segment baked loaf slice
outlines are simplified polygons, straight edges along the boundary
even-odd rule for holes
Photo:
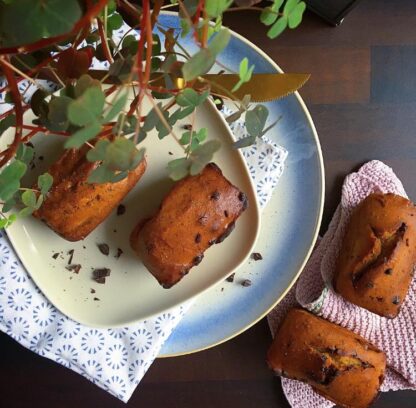
[[[48,170],[54,179],[52,187],[41,207],[33,215],[43,221],[58,234],[69,241],[77,241],[83,239],[95,229],[111,212],[137,183],[145,171],[147,162],[143,159],[134,170],[129,172],[127,178],[115,183],[93,184],[87,182],[89,174],[98,166],[97,162],[93,163],[86,160],[86,154],[90,148],[84,147],[80,149],[68,149]]]
[[[130,239],[132,247],[137,253],[146,267],[164,288],[169,288],[182,279],[192,267],[199,264],[202,260],[206,249],[212,245],[223,241],[234,229],[235,222],[240,215],[247,207],[248,203],[246,195],[226,179],[216,164],[210,162],[199,175],[189,176],[175,184],[171,191],[164,199],[157,214],[149,219],[139,223],[132,233]]]
[[[346,329],[322,319],[304,310],[298,309],[291,309],[280,327],[268,352],[267,361],[276,374],[308,383],[321,395],[339,405],[345,407],[363,408],[369,406],[378,395],[380,386],[383,380],[386,364],[385,354],[363,338]]]
[[[336,291],[349,301],[379,315],[391,318],[396,317],[405,298],[410,285],[416,260],[416,209],[410,201],[400,196],[392,194],[371,194],[356,208],[351,217],[341,248],[334,280],[334,287]]]

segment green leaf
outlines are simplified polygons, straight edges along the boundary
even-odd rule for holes
[[[186,107],[191,107],[195,108],[197,106],[201,104],[206,100],[209,95],[209,91],[206,91],[200,94],[198,92],[191,88],[186,88],[176,97],[176,101],[179,106]]]
[[[108,122],[112,120],[119,114],[126,104],[128,95],[125,91],[119,98],[117,101],[115,101],[109,110],[104,116],[104,123]]]
[[[181,35],[182,38],[186,37],[189,33],[191,28],[191,26],[189,22],[186,18],[182,18],[181,20],[180,18],[180,25],[182,30]]]
[[[185,62],[182,68],[182,72],[185,80],[188,81],[194,79],[199,76],[203,74],[208,72],[215,62],[217,56],[227,45],[230,39],[230,33],[228,29],[223,29],[218,33],[217,33],[209,43],[208,48],[202,49]]]
[[[104,164],[111,170],[118,171],[124,171],[131,170],[134,165],[136,166],[140,162],[143,157],[144,153],[144,149],[138,150],[132,140],[127,139],[123,137],[118,137],[106,147],[106,155],[104,160]]]
[[[127,116],[122,113],[118,118],[117,123],[114,125],[113,130],[113,134],[116,135],[122,134],[126,135],[134,132],[136,128],[137,123],[137,119],[136,116],[132,115]],[[122,125],[122,130],[121,128]]]
[[[303,15],[304,12],[306,8],[306,4],[303,2],[301,2],[292,10],[288,17],[288,24],[289,28],[293,29],[297,27],[301,23]]]
[[[119,13],[115,13],[108,17],[107,21],[107,25],[108,29],[112,30],[116,30],[120,28],[123,24],[123,20]]]
[[[5,228],[8,224],[8,219],[6,218],[2,218],[4,219],[0,219],[0,229],[1,229]]]
[[[185,80],[189,81],[198,77],[199,76],[208,72],[215,62],[215,57],[209,49],[202,49],[195,54],[188,60],[184,64],[182,68],[182,72]]]
[[[93,170],[90,174],[88,178],[88,182],[91,183],[103,183],[110,182],[113,178],[113,172],[104,166],[102,165],[97,168]]]
[[[86,158],[87,156],[88,161],[92,162],[104,160],[106,155],[106,150],[110,143],[110,141],[106,139],[101,139],[95,144],[94,148],[89,150],[87,153]]]
[[[16,117],[14,114],[10,114],[0,121],[0,135],[5,132],[8,128],[15,125],[16,123]]]
[[[215,18],[222,15],[227,8],[231,5],[233,0],[206,0],[205,3],[205,10],[209,18]]]
[[[189,160],[185,158],[180,158],[170,161],[168,164],[169,177],[173,180],[176,181],[181,179],[188,175],[189,169],[191,164]]]
[[[192,106],[188,107],[183,109],[179,108],[171,115],[171,119],[176,122],[178,120],[183,119],[190,115],[194,110],[194,107]]]
[[[60,131],[64,131],[69,127],[68,114],[69,107],[73,100],[66,96],[61,96],[57,97],[53,96],[49,104],[48,117],[49,122],[51,130]]]
[[[86,142],[92,139],[97,136],[101,129],[101,124],[98,122],[94,122],[86,127],[81,129],[76,132],[66,141],[64,146],[68,149],[71,148],[78,148],[82,146]]]
[[[216,56],[227,46],[229,41],[231,37],[230,31],[227,29],[223,29],[217,33],[212,39],[208,45],[208,49]]]
[[[152,108],[148,113],[144,122],[142,126],[143,131],[148,132],[154,128],[160,120],[159,116],[155,108]],[[157,105],[160,110],[162,110],[162,105],[163,104],[159,103]]]
[[[69,104],[68,109],[68,117],[71,123],[76,125],[81,126],[97,121],[97,119],[101,114],[104,106],[105,100],[105,96],[101,89],[95,87],[91,87],[86,90],[79,98]]]
[[[288,23],[288,19],[286,16],[282,16],[274,23],[267,33],[267,36],[272,39],[273,39],[279,36],[286,28]]]
[[[39,196],[36,203],[35,208],[35,210],[38,210],[40,208],[44,201],[44,197],[46,196],[43,195],[39,195]]]
[[[19,160],[15,160],[3,169],[3,170],[0,174],[0,199],[6,201],[13,197],[13,196],[20,187],[20,180],[26,172],[27,168],[26,164]]]
[[[9,199],[3,204],[2,211],[4,213],[8,212],[16,205],[16,201],[14,197],[13,197]]]
[[[24,205],[28,206],[26,207],[34,208],[36,205],[36,196],[33,190],[27,190],[23,192],[21,196],[21,199]]]
[[[256,105],[253,109],[246,112],[245,123],[246,129],[250,136],[256,137],[260,135],[263,130],[269,114],[268,109],[263,105]]]
[[[60,35],[71,31],[76,22],[82,17],[82,9],[81,2],[77,1],[59,0],[44,0],[40,1],[26,0],[11,1],[10,4],[0,3],[0,47],[8,47],[29,44],[41,39]]]
[[[54,181],[52,176],[48,173],[44,173],[38,177],[37,185],[40,190],[42,195],[46,195],[52,186]]]
[[[16,159],[21,161],[27,164],[33,159],[34,154],[34,150],[32,147],[28,146],[23,143],[20,143],[17,150],[16,155]]]
[[[254,68],[254,64],[249,67],[249,63],[247,58],[246,57],[240,62],[239,71],[239,75],[240,79],[236,85],[232,88],[231,92],[234,92],[240,88],[242,84],[250,81]]]
[[[74,88],[74,96],[75,98],[79,98],[88,88],[95,87],[101,89],[101,84],[99,80],[93,79],[90,75],[86,74],[83,74],[77,81],[77,82]]]
[[[287,1],[285,5],[283,10],[283,14],[287,16],[293,11],[298,4],[300,0],[287,0]]]
[[[190,143],[191,137],[191,132],[189,131],[183,133],[179,141],[181,145],[186,145]]]
[[[274,23],[276,20],[278,16],[278,13],[274,12],[271,7],[268,7],[264,8],[260,16],[260,21],[267,26],[268,26]]]

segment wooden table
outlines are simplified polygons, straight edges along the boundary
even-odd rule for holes
[[[326,172],[326,201],[322,227],[324,232],[339,200],[342,180],[346,174],[368,160],[378,158],[392,166],[404,183],[411,198],[416,199],[416,7],[414,0],[363,0],[339,28],[332,28],[313,15],[307,14],[300,29],[285,33],[276,41],[267,40],[264,28],[258,23],[256,14],[246,12],[234,13],[226,18],[227,24],[266,51],[285,71],[312,72],[312,78],[301,92],[311,112],[321,140]],[[262,320],[242,335],[218,347],[192,355],[170,359],[159,359],[153,364],[127,406],[138,408],[250,408],[288,407],[279,382],[265,366],[265,354],[271,340],[266,321]],[[24,349],[3,333],[0,337],[0,407],[28,407],[61,408],[68,407],[122,407],[126,406],[77,374]],[[396,407],[416,407],[416,392],[407,391],[383,394],[374,406],[379,408]]]

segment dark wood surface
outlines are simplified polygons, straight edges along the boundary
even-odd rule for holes
[[[363,0],[351,13],[340,27],[332,28],[313,15],[307,14],[300,29],[286,33],[275,42],[265,38],[265,31],[252,13],[243,12],[228,16],[225,23],[262,48],[286,71],[311,72],[313,77],[301,92],[310,110],[320,137],[324,157],[326,177],[326,201],[322,227],[323,233],[339,200],[342,180],[346,174],[368,160],[378,158],[392,166],[404,183],[410,197],[416,198],[416,5],[415,0]],[[127,406],[138,408],[223,408],[261,408],[288,407],[278,378],[274,378],[265,366],[265,354],[271,340],[267,325],[264,319],[237,338],[215,348],[192,355],[155,361]],[[121,407],[125,405],[76,374],[23,348],[8,337],[0,334],[0,407]],[[379,408],[398,407],[416,407],[416,392],[405,391],[383,394],[374,406]]]

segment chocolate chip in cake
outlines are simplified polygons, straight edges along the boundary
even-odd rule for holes
[[[224,215],[227,219],[229,216],[229,214],[227,210],[224,211]]]
[[[110,248],[109,250],[109,245],[105,243],[99,243],[101,244],[97,244],[99,251],[104,255],[108,256],[109,254]]]
[[[252,285],[252,284],[251,280],[248,279],[244,279],[241,283],[242,286],[244,287],[248,287]]]
[[[383,272],[387,275],[392,275],[393,271],[392,268],[389,268],[387,269]]]
[[[123,250],[121,248],[117,248],[117,254],[115,256],[116,260],[117,258],[118,260],[123,253]]]
[[[407,237],[405,243],[408,248],[409,245],[409,240]]]
[[[398,295],[394,296],[393,295],[392,302],[392,303],[396,305],[400,304],[400,296],[396,296]]]
[[[407,226],[406,223],[403,222],[398,230],[398,232],[403,233],[407,230]]]
[[[82,266],[79,264],[69,264],[71,265],[67,265],[65,268],[70,271],[75,273],[78,274]]]
[[[219,191],[217,191],[217,190],[213,192],[210,197],[211,200],[217,201],[219,200],[221,195]]]
[[[53,254],[52,258],[56,260],[58,258],[59,254],[60,253],[56,253],[54,254]]]
[[[199,264],[202,260],[205,257],[203,256],[205,255],[201,254],[197,256],[193,259],[193,263],[196,267],[196,265],[200,265]]]
[[[377,301],[379,302],[383,302],[384,300],[384,298],[382,297],[376,297]]]
[[[374,283],[370,281],[368,283],[367,281],[366,287],[369,288],[374,288]]]
[[[242,192],[241,191],[238,195],[238,199],[243,203],[243,209],[245,210],[248,206],[248,200],[246,194]]]
[[[68,251],[67,254],[71,256],[69,257],[68,261],[68,265],[72,264],[72,262],[74,254],[74,249],[72,249]]]
[[[199,243],[201,242],[201,238],[202,238],[200,233],[197,233],[195,237],[195,243]]]
[[[215,244],[216,244],[216,239],[211,239],[210,241],[209,239],[208,245],[211,246]]]
[[[206,224],[208,220],[208,216],[205,214],[200,216],[199,216],[198,220],[198,224],[202,225],[206,225]]]
[[[251,258],[252,256],[252,259],[256,261],[261,260],[263,260],[263,258],[261,254],[257,252],[253,253],[252,252]]]
[[[235,274],[236,273],[233,273],[230,275],[225,279],[226,281],[231,283],[234,282]]]
[[[119,216],[124,214],[126,210],[126,207],[122,204],[120,204],[117,208],[117,215]]]

